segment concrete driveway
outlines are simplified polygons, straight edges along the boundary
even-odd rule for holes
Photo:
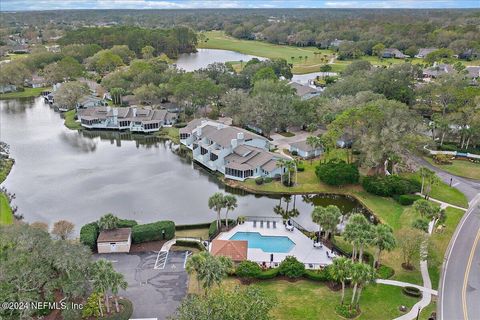
[[[184,269],[185,251],[170,251],[164,269],[153,270],[157,256],[156,252],[145,253],[125,254],[120,253],[114,254],[98,254],[94,256],[94,259],[104,258],[112,262],[116,270],[124,275],[128,285],[127,290],[120,292],[120,295],[126,297],[132,301],[134,309],[132,318],[150,318],[165,319],[174,313],[176,309],[187,293],[187,285],[188,279],[186,271]]]
[[[300,141],[305,140],[308,136],[315,135],[315,136],[321,134],[325,133],[326,130],[320,129],[319,129],[312,133],[306,131],[300,130],[293,130],[289,131],[294,134],[295,134],[295,136],[289,137],[281,136],[283,135],[277,133],[271,134],[272,144],[276,146],[279,150],[287,149],[289,148],[289,144]]]

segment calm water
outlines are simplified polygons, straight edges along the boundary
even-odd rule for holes
[[[216,62],[223,63],[230,61],[241,61],[247,62],[253,58],[257,58],[261,60],[265,60],[266,58],[243,54],[238,52],[226,50],[212,49],[196,49],[199,51],[197,53],[187,54],[180,54],[176,62],[177,67],[186,71],[194,71],[203,68],[207,67],[208,65]]]
[[[11,155],[16,161],[12,171],[3,185],[17,196],[14,202],[27,222],[40,221],[51,223],[65,218],[78,226],[95,220],[109,211],[123,218],[135,219],[141,223],[171,218],[178,224],[211,222],[216,216],[207,206],[208,197],[215,192],[225,190],[210,174],[171,151],[170,142],[162,142],[151,136],[141,136],[136,140],[129,133],[95,132],[82,132],[72,131],[64,127],[60,115],[52,110],[41,98],[29,100],[16,100],[0,101],[0,139],[11,145]],[[359,209],[360,205],[356,201],[342,197],[297,196],[295,203],[301,214],[295,219],[306,228],[316,229],[310,218],[313,204],[320,205],[336,204],[345,212]],[[273,207],[279,203],[279,197],[257,196],[229,189],[238,196],[239,207],[230,215],[273,216]],[[293,198],[289,205],[293,207]]]

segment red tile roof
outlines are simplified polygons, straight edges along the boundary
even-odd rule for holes
[[[216,240],[218,239],[212,241],[211,254],[215,256],[223,256],[228,257],[237,262],[246,260],[247,256],[248,242],[244,240]]]

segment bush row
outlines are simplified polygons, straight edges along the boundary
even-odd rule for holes
[[[405,288],[404,286],[402,290],[405,295],[406,295],[419,298],[422,297],[422,293],[418,288],[409,286],[406,286]]]
[[[319,164],[316,168],[315,172],[318,178],[323,182],[329,185],[340,185],[353,184],[358,183],[359,179],[359,172],[357,166],[353,164],[348,164],[343,161],[333,160],[327,163]]]
[[[135,225],[132,229],[132,241],[134,244],[139,243],[150,241],[161,240],[169,240],[174,238],[175,234],[175,225],[173,221],[161,221],[152,223],[140,225]]]
[[[218,230],[217,227],[217,222],[216,220],[212,222],[209,227],[209,238],[210,238],[216,235]],[[228,219],[229,225],[230,226],[236,225],[236,220],[230,219]],[[221,225],[224,226],[225,226],[225,221],[223,218],[221,221]]]
[[[421,184],[418,181],[401,177],[397,175],[384,176],[380,176],[368,176],[363,178],[362,185],[365,190],[370,193],[381,196],[390,196],[408,194],[419,192],[421,188]]]
[[[410,205],[414,203],[416,201],[422,198],[421,196],[413,194],[407,194],[405,195],[394,195],[393,197],[396,201],[402,205]]]
[[[201,251],[205,251],[208,249],[201,243],[196,241],[184,240],[176,240],[176,241],[175,245],[182,246],[186,247],[195,248]]]

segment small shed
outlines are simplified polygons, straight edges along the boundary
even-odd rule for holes
[[[131,228],[116,228],[118,229],[106,230],[101,231],[98,237],[97,242],[97,247],[98,253],[114,253],[118,252],[127,253],[130,251],[131,243]]]
[[[314,148],[308,144],[307,144],[306,140],[296,142],[292,143],[289,145],[289,149],[290,153],[296,152],[299,156],[305,159],[312,158],[319,156],[323,153],[323,147],[320,146],[316,148]]]
[[[247,260],[248,242],[245,240],[220,240],[216,239],[212,241],[210,251],[213,256],[223,256],[231,258],[235,262],[239,262]]]

